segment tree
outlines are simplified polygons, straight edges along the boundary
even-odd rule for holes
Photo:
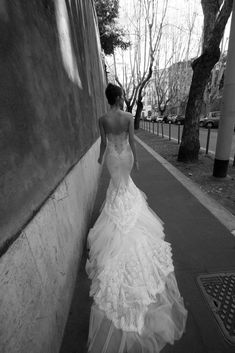
[[[115,78],[117,82],[122,88],[124,92],[124,97],[128,112],[132,112],[133,107],[136,105],[135,120],[135,129],[139,129],[139,124],[141,113],[143,108],[143,104],[142,100],[145,93],[144,90],[152,75],[155,55],[160,45],[167,8],[168,0],[164,0],[161,4],[158,0],[137,0],[135,6],[133,9],[133,20],[131,20],[134,25],[132,37],[132,46],[129,53],[130,67],[130,71],[129,75],[124,75],[124,80],[122,83],[116,72],[116,76]],[[115,55],[114,58],[114,65],[116,69],[115,60]],[[124,64],[124,71],[126,67]]]
[[[219,60],[214,67],[211,72],[210,78],[206,86],[206,87],[204,95],[204,101],[206,105],[206,111],[207,113],[212,110],[220,110],[220,106],[222,95],[224,80],[224,74],[226,66],[226,59],[227,55],[226,53],[222,53],[220,58]]]
[[[116,21],[118,17],[119,13],[119,0],[95,0],[95,6],[98,20],[98,24],[100,36],[101,46],[104,51],[105,55],[110,55],[114,53],[115,48],[119,47],[124,50],[125,50],[130,46],[130,42],[125,40],[125,35],[124,31],[121,27],[117,25]]]
[[[173,83],[169,90],[169,71],[166,65],[163,69],[159,70],[155,69],[154,72],[153,77],[153,96],[155,96],[154,106],[155,106],[160,113],[162,116],[165,112],[167,107],[170,102],[174,101],[177,96],[177,80],[173,80]]]
[[[192,50],[195,57],[195,41],[201,42],[197,34],[195,35],[196,30],[197,16],[198,14],[189,3],[184,15],[186,19],[179,25],[169,22],[165,28],[162,39],[161,47],[159,49],[155,58],[156,65],[153,73],[153,77],[150,81],[147,88],[152,94],[154,105],[162,116],[167,108],[170,111],[178,114],[185,113],[185,107],[187,102],[192,76],[191,59],[189,59],[192,55]],[[160,63],[160,69],[156,64]]]
[[[184,129],[183,128],[182,140],[178,154],[178,160],[186,162],[189,161],[197,161],[200,148],[199,135],[199,118],[203,101],[203,97],[206,85],[210,77],[211,71],[214,66],[220,57],[220,44],[227,21],[231,13],[232,9],[233,0],[201,0],[204,17],[203,42],[202,49],[202,54],[192,62],[193,75],[186,109]]]

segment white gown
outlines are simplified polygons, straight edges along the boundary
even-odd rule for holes
[[[88,237],[89,258],[86,265],[86,270],[91,281],[90,295],[94,300],[91,310],[88,343],[88,351],[94,353],[158,353],[166,343],[171,343],[180,338],[184,332],[187,315],[175,278],[171,255],[171,245],[164,240],[163,224],[154,212],[148,207],[145,195],[136,186],[131,179],[130,174],[133,164],[133,155],[128,140],[128,134],[125,132],[118,135],[109,134],[105,159],[111,178],[103,208],[94,226],[90,231]]]

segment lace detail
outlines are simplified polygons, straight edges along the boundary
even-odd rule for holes
[[[114,331],[120,329],[126,334],[120,344],[119,352],[124,353],[125,343],[131,347],[137,340],[142,348],[149,344],[149,350],[142,351],[158,353],[160,349],[167,342],[173,343],[174,339],[181,336],[184,330],[187,313],[178,289],[175,277],[170,244],[165,241],[162,222],[148,206],[144,195],[136,186],[131,179],[130,174],[133,164],[133,155],[127,137],[127,133],[117,135],[108,134],[108,144],[105,159],[111,178],[103,209],[94,226],[90,231],[88,236],[89,256],[86,266],[87,273],[92,282],[90,292],[94,299],[95,306],[91,312],[91,321],[89,334],[90,346],[96,350],[96,340],[104,342],[103,353],[113,352],[108,350],[109,342],[112,347],[112,338],[121,331]],[[115,333],[114,336],[109,332],[103,341],[102,337],[105,333],[102,329],[102,323],[110,319],[110,330]]]
[[[156,302],[156,296],[164,291],[167,276],[174,270],[171,255],[171,245],[161,239],[164,235],[162,225],[149,210],[145,198],[129,176],[127,183],[122,182],[117,189],[111,180],[107,191],[106,200],[100,219],[101,221],[106,218],[106,224],[115,225],[116,229],[116,237],[115,230],[109,231],[114,234],[113,245],[109,249],[117,249],[107,254],[104,249],[103,257],[100,251],[92,256],[89,270],[92,280],[92,284],[90,292],[99,308],[104,311],[107,317],[114,323],[115,327],[130,332],[142,332],[144,325],[144,320],[149,304]],[[160,237],[153,237],[151,230],[151,224]],[[141,224],[140,220],[142,217],[147,220],[145,224]],[[115,245],[117,238],[121,241]],[[109,245],[103,243],[104,247]],[[106,241],[112,241],[112,237],[110,239]],[[99,258],[102,259],[102,264]]]
[[[111,181],[107,191],[106,202],[104,208],[104,210],[106,213],[115,224],[121,232],[126,233],[133,227],[135,223],[141,207],[142,206],[143,198],[138,189],[133,182],[129,176],[127,183],[121,183],[117,189]]]
[[[142,245],[136,252],[129,252],[120,258],[112,260],[98,276],[99,283],[97,292],[94,295],[94,300],[101,310],[102,309],[117,328],[127,331],[138,331],[141,335],[144,325],[144,318],[150,304],[156,302],[157,295],[162,293],[165,289],[166,275],[174,271],[171,258],[171,249],[169,244],[162,242],[153,248]]]

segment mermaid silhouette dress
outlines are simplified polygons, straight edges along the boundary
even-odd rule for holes
[[[94,297],[91,310],[88,343],[88,351],[94,353],[158,353],[166,343],[171,343],[180,338],[184,332],[187,314],[175,277],[170,244],[164,240],[163,223],[159,218],[148,206],[144,193],[139,190],[131,179],[130,175],[133,164],[133,156],[128,138],[127,132],[118,135],[107,134],[108,141],[105,157],[105,161],[111,177],[103,208],[94,226],[89,232],[88,237],[89,258],[86,264],[86,270],[91,281],[90,296]]]

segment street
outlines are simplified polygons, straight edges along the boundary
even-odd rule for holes
[[[180,128],[180,140],[182,135],[183,130],[183,126],[181,125],[177,126],[179,125],[171,124],[172,125],[167,124],[163,124],[163,131],[164,137],[169,137],[169,129],[171,129],[171,139],[177,141],[178,139],[178,132]],[[211,129],[210,136],[209,148],[209,152],[214,154],[215,153],[218,130],[219,129]],[[206,147],[208,131],[206,128],[200,128],[200,144],[202,149],[205,149]],[[233,135],[232,147],[231,148],[230,159],[232,160],[234,159],[235,151],[235,132]],[[162,127],[160,123],[159,124],[159,129],[156,122],[155,124],[154,122],[154,133],[156,134],[159,132],[160,137],[162,134]],[[153,123],[150,123],[150,130],[152,133],[153,129]],[[145,129],[149,129],[148,123],[145,123],[146,125]]]

